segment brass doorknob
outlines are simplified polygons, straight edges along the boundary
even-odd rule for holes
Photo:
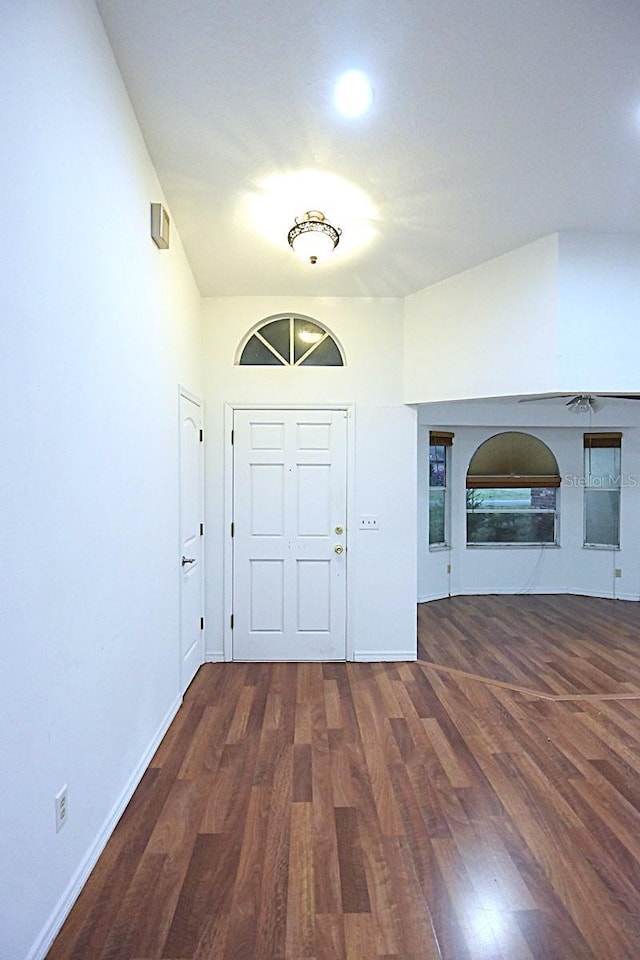
[[[337,555],[342,554],[344,549],[342,545],[339,544],[334,547],[334,551]]]

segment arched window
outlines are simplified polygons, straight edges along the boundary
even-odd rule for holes
[[[541,440],[528,434],[519,432],[505,432],[496,435],[480,445],[471,459],[467,474],[467,545],[547,545],[557,543],[557,492],[560,482],[557,462],[552,452]]]
[[[257,366],[344,366],[343,354],[334,337],[323,327],[315,321],[300,315],[288,315],[269,318],[250,334],[246,342],[239,352],[238,364]]]

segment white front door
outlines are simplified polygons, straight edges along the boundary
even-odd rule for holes
[[[347,412],[343,410],[235,410],[234,419],[233,656],[235,660],[344,660],[346,656],[346,520]]]
[[[181,392],[179,400],[180,408],[180,463],[179,467],[180,501],[180,552],[178,560],[180,569],[180,642],[181,688],[185,690],[204,658],[203,583],[203,498],[202,411],[199,402]]]

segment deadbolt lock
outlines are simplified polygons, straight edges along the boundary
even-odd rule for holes
[[[344,532],[342,526],[337,526],[336,525],[335,530],[336,535],[340,535]]]

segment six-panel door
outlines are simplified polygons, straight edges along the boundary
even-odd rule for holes
[[[346,504],[347,414],[345,410],[236,410],[234,414],[234,599],[233,657],[240,660],[344,660],[346,655]]]

